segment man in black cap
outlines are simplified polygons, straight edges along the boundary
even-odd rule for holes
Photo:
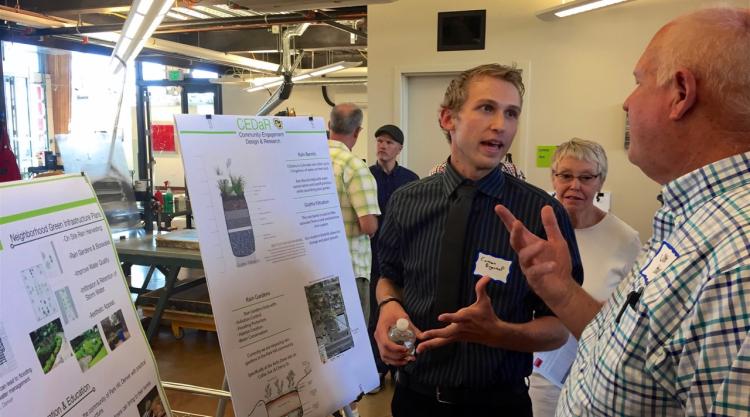
[[[381,213],[381,218],[384,218],[387,203],[395,190],[408,183],[419,179],[418,175],[412,171],[398,164],[397,159],[403,147],[404,135],[400,128],[394,125],[387,124],[376,130],[375,135],[377,143],[377,162],[369,168],[377,182],[378,196],[378,201]],[[390,370],[382,361],[373,336],[378,321],[377,312],[377,304],[375,298],[375,290],[380,273],[377,252],[377,234],[371,239],[372,251],[372,262],[370,286],[370,317],[368,329],[382,386],[385,374]],[[372,392],[378,392],[379,388]]]

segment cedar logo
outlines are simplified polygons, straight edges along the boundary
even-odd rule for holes
[[[241,118],[237,118],[237,126],[239,130],[251,130],[255,131],[260,130],[271,130],[271,122],[267,119]]]

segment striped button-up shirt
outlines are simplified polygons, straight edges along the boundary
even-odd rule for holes
[[[630,272],[601,311],[582,333],[577,357],[562,393],[557,412],[557,416],[750,416],[750,236],[750,153],[744,153],[713,163],[668,183],[663,189],[664,206],[656,213],[653,224],[653,236]],[[630,306],[626,300],[629,293],[643,289],[642,295]]]
[[[475,302],[475,285],[479,277],[473,273],[479,252],[512,262],[506,282],[492,281],[487,289],[497,316],[506,322],[517,323],[530,322],[533,318],[551,314],[548,308],[530,289],[516,262],[517,258],[509,243],[509,234],[494,212],[495,205],[503,204],[525,223],[529,229],[540,236],[544,236],[540,215],[541,208],[547,204],[553,207],[562,231],[570,245],[576,276],[582,281],[582,271],[573,229],[564,208],[545,192],[496,169],[476,183],[478,188],[467,228],[463,270],[460,288],[456,288],[463,307]],[[449,164],[444,173],[435,175],[407,184],[396,191],[391,198],[379,238],[379,252],[382,276],[391,280],[403,288],[403,304],[413,323],[422,330],[438,327],[437,317],[433,310],[438,282],[438,262],[443,231],[454,192],[463,179]],[[436,386],[487,389],[498,385],[518,383],[531,372],[532,354],[505,350],[472,343],[459,343],[455,353],[449,360],[435,364],[430,351],[417,355],[417,360],[404,368],[411,378],[419,383]]]

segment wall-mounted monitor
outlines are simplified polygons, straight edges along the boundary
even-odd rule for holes
[[[485,46],[486,10],[471,10],[467,11],[438,12],[438,22],[437,51],[443,51],[474,50],[483,50]]]

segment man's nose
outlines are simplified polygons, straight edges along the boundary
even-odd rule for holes
[[[493,130],[499,131],[503,131],[506,123],[505,117],[503,112],[498,112],[492,119],[492,124],[491,126]]]

